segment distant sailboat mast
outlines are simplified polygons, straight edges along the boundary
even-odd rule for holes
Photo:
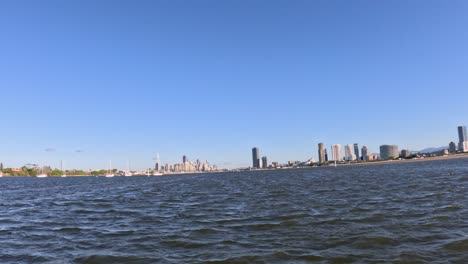
[[[64,162],[65,161],[61,160],[61,166],[62,176],[60,177],[66,177],[67,176],[65,171],[64,168]]]
[[[127,160],[127,171],[125,172],[125,176],[132,176],[131,169],[131,167],[130,160]]]
[[[108,175],[107,173],[106,177],[114,177],[114,174],[112,172],[112,162],[113,161],[109,160],[109,164]]]
[[[35,177],[42,178],[44,178],[48,176],[46,175],[48,174],[44,173],[44,166],[42,166],[41,169],[40,174]]]

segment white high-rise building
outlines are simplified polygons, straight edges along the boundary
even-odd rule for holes
[[[340,144],[335,144],[331,146],[332,150],[332,159],[336,161],[342,161],[342,148]]]
[[[345,159],[348,161],[352,161],[356,159],[356,155],[354,154],[353,153],[353,148],[350,144],[346,144],[348,145],[345,145]]]

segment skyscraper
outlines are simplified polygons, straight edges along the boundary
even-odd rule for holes
[[[411,153],[410,150],[406,149],[402,149],[404,150],[401,150],[401,158],[406,158],[410,157]]]
[[[398,158],[399,156],[399,150],[397,145],[383,145],[381,146],[380,147],[380,155],[381,159],[389,159]]]
[[[450,142],[449,145],[449,152],[451,153],[455,153],[456,151],[456,144],[454,142]]]
[[[368,161],[369,159],[369,154],[370,156],[369,150],[367,146],[363,146],[361,150],[362,160]]]
[[[459,138],[459,142],[463,142],[468,141],[467,130],[466,126],[459,126],[458,129]]]
[[[332,152],[332,159],[336,161],[342,161],[342,148],[340,144],[335,144],[331,146]]]
[[[326,149],[323,143],[319,143],[318,145],[318,149],[319,163],[321,164],[325,162],[326,160]]]
[[[354,146],[354,153],[355,155],[357,160],[360,160],[359,149],[358,143],[355,143]]]
[[[258,163],[259,157],[260,156],[259,149],[257,147],[253,147],[255,148],[252,148],[252,164],[253,162],[252,167],[255,168],[259,168],[259,161]]]
[[[458,150],[462,152],[468,152],[468,138],[466,126],[460,126],[458,127],[459,143]]]
[[[268,160],[266,156],[262,157],[262,168],[268,168]]]
[[[187,158],[186,155],[183,155],[183,163],[186,163],[187,162]]]
[[[345,159],[348,161],[353,161],[355,159],[355,155],[353,154],[351,145],[347,144],[345,146]]]

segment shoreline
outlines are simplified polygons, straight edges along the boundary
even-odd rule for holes
[[[354,163],[337,163],[335,167],[354,166],[364,166],[375,165],[392,164],[413,163],[422,162],[439,161],[457,159],[464,159],[468,158],[468,153],[458,153],[460,154],[455,154],[444,156],[429,157],[414,159],[385,160],[353,162]],[[264,171],[284,170],[295,169],[301,169],[324,168],[334,168],[334,165],[323,165],[321,166],[310,166],[292,167],[272,168],[266,169],[244,170],[225,170],[205,172],[190,172],[168,173],[161,175],[151,175],[148,177],[175,176],[179,175],[196,174],[201,174],[238,172],[247,171],[245,172]],[[13,178],[17,177],[38,178],[35,176],[18,176],[2,175],[1,178]],[[67,175],[67,177],[103,177],[105,176],[85,175]],[[63,177],[57,176],[49,176],[46,178],[61,178]],[[133,175],[136,176],[148,176],[146,175]]]
[[[412,159],[390,160],[373,161],[369,162],[361,162],[345,164],[337,164],[337,166],[361,165],[369,165],[388,164],[405,163],[426,162],[432,161],[443,160],[461,159],[468,158],[468,153],[459,153],[461,154],[456,154],[444,156],[429,157],[416,159]]]

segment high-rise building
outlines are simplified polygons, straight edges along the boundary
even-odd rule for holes
[[[449,152],[451,153],[455,153],[457,149],[456,148],[456,144],[454,142],[450,142],[449,145]]]
[[[343,160],[342,155],[342,148],[340,144],[335,144],[331,146],[332,152],[332,159],[336,161],[341,161]]]
[[[345,160],[350,161],[354,160],[353,157],[354,155],[352,153],[352,148],[350,144],[346,144],[345,147]]]
[[[402,149],[404,150],[401,150],[401,158],[406,158],[410,157],[411,153],[410,150],[406,149]]]
[[[268,160],[266,156],[262,157],[262,168],[268,168]]]
[[[319,143],[318,145],[318,149],[319,163],[321,164],[326,162],[326,149],[323,143]]]
[[[262,159],[260,158],[258,159],[257,160],[258,167],[256,168],[262,168],[263,164]]]
[[[156,162],[155,165],[155,171],[159,171],[160,169],[160,167],[159,162]]]
[[[466,126],[459,126],[458,128],[459,142],[463,142],[468,141],[467,129]]]
[[[399,156],[399,150],[397,145],[383,145],[381,146],[380,147],[380,157],[385,160],[388,159],[398,158]]]
[[[458,128],[459,142],[458,146],[458,150],[462,152],[468,152],[468,138],[466,126],[459,126]]]
[[[325,148],[324,152],[325,150],[325,162],[328,162],[329,158],[328,157],[327,149]]]
[[[368,161],[369,159],[369,154],[370,156],[369,150],[367,146],[363,146],[361,150],[362,160]]]
[[[260,168],[258,160],[259,160],[260,155],[259,148],[255,147],[253,148],[252,149],[252,164],[253,162],[252,167],[255,168]]]
[[[354,153],[356,157],[357,160],[360,160],[359,149],[358,143],[354,143]]]
[[[184,164],[185,163],[187,162],[187,158],[186,155],[183,155],[183,160],[182,158]]]

